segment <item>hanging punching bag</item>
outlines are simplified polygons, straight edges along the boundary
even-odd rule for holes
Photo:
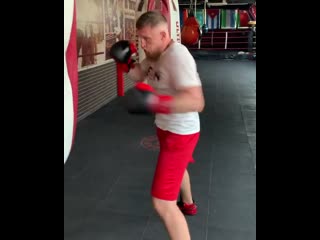
[[[208,33],[208,26],[205,24],[203,24],[202,27],[202,34],[204,34]]]
[[[246,27],[250,26],[248,25],[249,19],[249,15],[247,11],[245,10],[238,10],[239,14],[239,27]]]
[[[181,33],[181,40],[182,44],[187,45],[193,45],[197,43],[199,41],[200,37],[200,27],[198,22],[194,16],[193,10],[190,10],[188,17],[184,23]]]
[[[202,28],[202,35],[205,34],[209,33],[208,32],[208,27],[206,23],[207,23],[207,15],[206,2],[208,1],[204,1],[204,7],[203,5],[204,11],[204,22],[201,28]]]
[[[64,163],[66,163],[73,145],[76,129],[77,119],[78,97],[78,71],[77,48],[77,39],[76,16],[76,9],[75,4],[76,0],[64,0]]]

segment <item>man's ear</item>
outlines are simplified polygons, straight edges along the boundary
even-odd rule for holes
[[[167,34],[166,33],[165,31],[161,31],[160,33],[161,37],[161,40],[165,39]]]

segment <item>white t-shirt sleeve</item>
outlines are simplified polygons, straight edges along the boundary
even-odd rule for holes
[[[170,55],[169,61],[167,62],[170,74],[170,79],[174,88],[178,90],[187,87],[201,86],[201,81],[197,69],[196,63],[193,57],[188,50],[183,46],[179,46],[174,48]]]

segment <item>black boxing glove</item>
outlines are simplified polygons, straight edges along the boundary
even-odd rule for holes
[[[143,83],[137,83],[133,90],[133,94],[127,99],[127,106],[128,112],[133,114],[154,113],[158,113],[167,114],[171,113],[171,107],[170,107],[172,100],[173,102],[173,97],[168,95],[160,95],[156,94],[154,90],[150,85]]]
[[[134,68],[134,62],[136,62],[132,59],[132,55],[137,52],[137,50],[136,45],[126,40],[121,40],[112,45],[112,46],[110,50],[110,55],[116,62],[124,72],[129,72],[130,68]]]

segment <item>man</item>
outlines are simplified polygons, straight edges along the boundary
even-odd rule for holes
[[[168,24],[165,17],[158,11],[150,11],[141,15],[136,23],[137,33],[141,42],[141,46],[145,53],[146,57],[139,65],[132,60],[131,55],[137,51],[134,44],[124,41],[117,42],[111,49],[110,54],[127,74],[130,79],[137,82],[128,104],[128,110],[132,113],[155,113],[155,123],[160,145],[160,151],[151,190],[153,206],[162,219],[171,239],[176,240],[186,240],[191,239],[187,223],[183,214],[193,215],[197,214],[197,207],[193,201],[191,191],[190,180],[187,167],[190,162],[194,162],[192,155],[199,138],[200,130],[199,112],[204,109],[204,99],[201,84],[194,59],[185,46],[172,40],[169,35]],[[177,203],[179,192],[181,193],[181,201]]]

